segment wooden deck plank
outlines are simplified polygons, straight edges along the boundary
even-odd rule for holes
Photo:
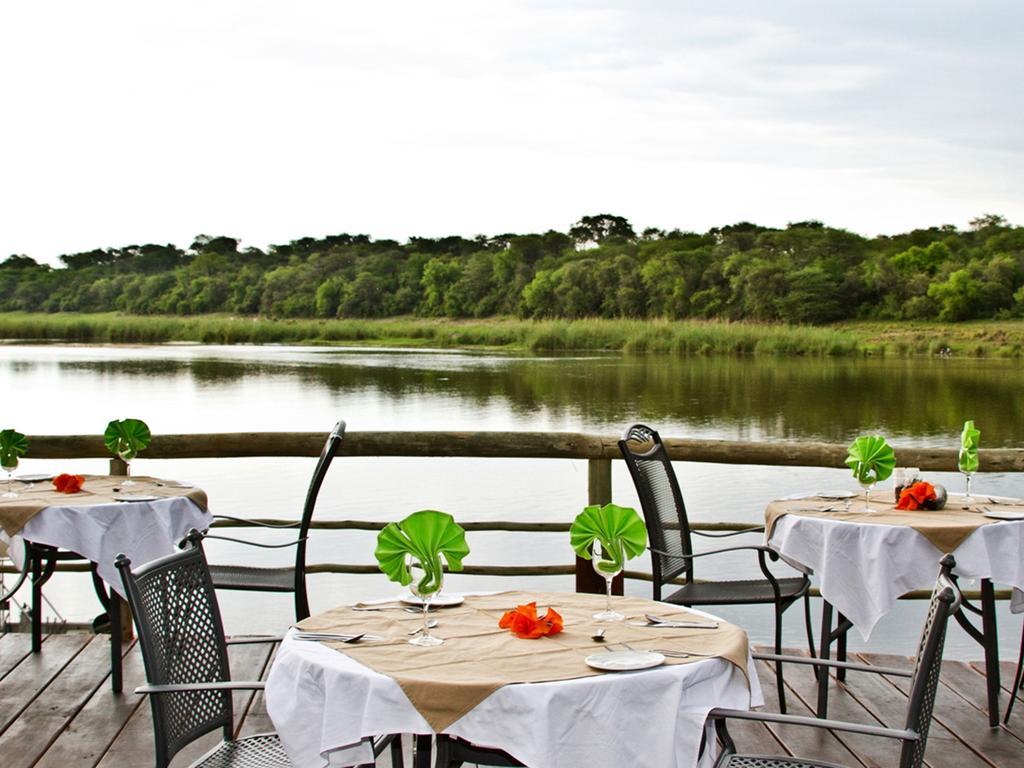
[[[7,633],[2,636],[3,641],[0,645],[0,685],[7,675],[24,659],[31,653],[31,637],[26,633]]]
[[[48,638],[42,654],[30,655],[27,635],[12,634],[0,638],[0,659],[5,659],[6,673],[0,680],[0,715],[8,724],[0,735],[0,753],[5,757],[4,768],[65,768],[70,765],[108,768],[153,764],[153,737],[149,704],[129,691],[144,681],[141,656],[134,647],[125,658],[125,694],[116,696],[109,691],[108,638],[85,635],[55,635]],[[984,677],[975,666],[946,660],[926,758],[929,768],[998,768],[1024,765],[1024,703],[1018,708],[1010,729],[988,729],[985,714]],[[816,758],[856,768],[892,768],[899,750],[893,741],[846,735],[835,736],[815,729],[732,723],[730,730],[742,751]],[[853,672],[844,686],[833,681],[829,712],[837,718],[902,727],[906,706],[906,680]],[[266,679],[275,647],[267,645],[233,646],[230,651],[233,679]],[[240,736],[272,730],[262,695],[242,691],[235,699],[235,726]],[[791,713],[807,715],[816,695],[811,668],[790,666],[785,671]],[[761,661],[756,665],[769,711],[777,708],[773,667]],[[186,749],[174,763],[184,765],[218,742],[219,732]],[[871,664],[909,668],[908,658],[860,654],[854,657]],[[386,754],[378,761],[381,768],[391,764]]]
[[[5,755],[4,768],[30,768],[46,751],[68,724],[109,676],[101,673],[106,667],[110,655],[109,637],[95,637],[73,658],[0,737],[0,754]],[[47,645],[44,652],[49,652],[51,646]]]
[[[869,673],[851,673],[844,684],[846,691],[855,698],[877,719],[889,726],[902,728],[905,721],[908,699],[904,692],[881,676]],[[930,768],[961,768],[968,765],[989,765],[939,722],[933,719],[929,734],[925,759]],[[870,663],[870,657],[853,655],[849,660]],[[893,747],[895,742],[889,742]]]
[[[800,757],[815,757],[855,768],[864,765],[846,746],[831,733],[825,730],[789,725],[769,724],[769,729],[777,740],[784,745],[789,754]],[[775,683],[774,666],[759,660],[756,664],[768,711],[777,711],[777,689]],[[787,699],[787,710],[790,715],[813,716],[813,714],[797,696],[789,695]]]
[[[40,653],[29,654],[0,681],[0,734],[6,731],[15,720],[35,699],[63,669],[89,642],[90,635],[54,635],[48,639]]]
[[[1010,734],[998,728],[988,728],[987,713],[969,705],[940,678],[933,717],[986,761],[999,768],[1019,768],[1024,762],[1024,751],[1020,742]],[[911,669],[910,660],[904,657],[880,654],[865,655],[868,663],[906,669]],[[906,694],[910,681],[905,678],[885,677]]]
[[[92,768],[102,758],[134,712],[141,706],[147,706],[145,698],[132,693],[134,688],[145,683],[145,674],[140,654],[129,649],[124,658],[123,671],[124,693],[115,695],[109,688],[109,667],[105,664],[98,665],[97,674],[101,682],[89,700],[46,752],[34,768],[66,768],[70,766]],[[151,742],[146,752],[134,755],[134,764],[145,765],[152,762],[152,747]],[[106,639],[100,641],[106,649]]]

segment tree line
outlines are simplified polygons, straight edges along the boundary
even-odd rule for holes
[[[0,263],[0,311],[91,312],[185,315],[225,313],[283,318],[386,317],[407,315],[470,318],[510,315],[527,318],[698,318],[815,324],[855,319],[966,321],[970,319],[1024,317],[1024,228],[1012,226],[1001,216],[982,215],[963,230],[949,225],[869,238],[814,221],[796,222],[780,229],[743,222],[700,233],[652,228],[637,233],[625,218],[606,213],[583,217],[565,232],[409,239],[406,243],[347,234],[301,239],[265,248],[242,247],[236,237],[199,235],[185,250],[171,244],[130,245],[62,255],[57,269],[19,253]]]

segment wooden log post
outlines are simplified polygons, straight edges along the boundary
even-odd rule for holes
[[[604,505],[611,502],[612,492],[611,459],[589,459],[588,464],[588,503]],[[604,594],[606,590],[606,582],[594,570],[591,562],[576,555],[575,562],[576,592]],[[623,595],[624,576],[620,573],[612,581],[612,592],[616,595]]]

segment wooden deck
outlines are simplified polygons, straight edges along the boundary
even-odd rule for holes
[[[40,768],[148,766],[153,764],[150,710],[144,698],[129,692],[145,680],[138,649],[128,649],[124,669],[126,693],[117,697],[108,690],[108,638],[75,633],[48,636],[41,654],[31,655],[27,634],[0,635],[0,754],[4,768]],[[1010,727],[989,730],[986,723],[984,678],[978,664],[947,661],[943,666],[941,691],[927,749],[927,763],[934,768],[1024,767],[1024,704],[1017,706]],[[736,723],[732,730],[740,747],[748,751],[816,757],[855,767],[895,766],[897,749],[892,742],[860,736],[828,734],[809,729]],[[834,685],[830,703],[831,717],[902,727],[906,681],[853,672],[845,686]],[[267,674],[272,656],[271,647],[250,645],[231,647],[232,676],[237,679],[257,679]],[[236,694],[236,729],[242,735],[272,730],[261,695]],[[790,707],[793,714],[809,714],[808,704],[814,701],[815,688],[810,668],[792,666],[786,674]],[[217,741],[212,734],[176,758],[175,764],[185,766]],[[865,663],[896,667],[910,664],[908,658],[860,654]],[[771,669],[762,662],[759,672],[769,706],[776,699]],[[1004,681],[1012,673],[1011,665],[1004,664]]]

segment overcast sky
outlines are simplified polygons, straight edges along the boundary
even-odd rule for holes
[[[635,226],[697,230],[747,220],[772,226],[813,218],[869,235],[947,223],[962,227],[980,213],[998,213],[1024,225],[1024,3],[1006,2],[821,2],[491,1],[341,2],[79,2],[4,3],[0,12],[0,257],[21,252],[51,262],[60,253],[149,241],[188,245],[197,233],[232,235],[253,246],[342,232],[394,237],[565,230],[582,215],[603,212],[625,215]]]

